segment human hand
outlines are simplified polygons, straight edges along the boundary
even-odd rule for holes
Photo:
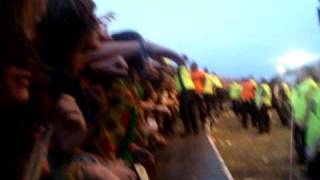
[[[147,149],[139,147],[137,147],[132,151],[133,155],[138,162],[147,167],[147,166],[151,166],[155,165],[155,160],[156,162],[155,158],[152,153],[147,150]]]
[[[84,129],[86,129],[86,126],[83,114],[82,113],[76,102],[76,100],[70,95],[66,94],[62,94],[59,99],[57,103],[57,108],[58,112],[62,118],[63,122],[65,122],[64,120],[70,121],[74,121],[78,123],[80,123],[79,126]]]
[[[117,159],[117,160],[109,162],[107,165],[107,168],[122,180],[136,180],[137,178],[135,172],[128,168],[123,160]]]
[[[88,163],[85,168],[86,168],[86,172],[89,173],[85,176],[87,176],[87,178],[99,180],[121,180],[123,179],[119,177],[110,169],[108,169],[104,166],[100,164],[90,163]]]
[[[118,75],[127,75],[128,73],[128,66],[125,60],[120,56],[114,56],[112,57],[107,59],[103,61],[98,61],[90,64],[90,65],[94,70],[108,73]]]

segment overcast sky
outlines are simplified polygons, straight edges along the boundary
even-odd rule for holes
[[[200,67],[207,67],[211,70],[223,75],[231,77],[240,77],[252,74],[258,77],[269,77],[276,72],[276,66],[280,60],[287,67],[290,61],[289,57],[295,56],[297,62],[301,59],[306,61],[317,56],[320,52],[320,27],[318,21],[317,12],[318,0],[95,0],[97,5],[97,14],[100,15],[111,10],[117,14],[115,22],[111,24],[110,29],[113,31],[128,30],[136,30],[146,38],[174,49],[179,52],[186,53],[188,56],[197,61]]]

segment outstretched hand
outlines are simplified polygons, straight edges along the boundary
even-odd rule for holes
[[[128,66],[125,60],[120,56],[115,56],[113,57],[103,61],[99,61],[91,64],[90,65],[94,70],[111,74],[120,75],[127,75],[128,73]]]

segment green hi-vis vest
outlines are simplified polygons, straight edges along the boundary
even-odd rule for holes
[[[256,92],[255,99],[256,104],[257,106],[261,106],[263,104],[269,107],[273,106],[272,105],[272,94],[271,89],[268,84],[262,83],[264,84],[261,84],[258,88]]]
[[[193,90],[195,89],[190,72],[186,66],[184,65],[179,67],[178,66],[178,71],[176,76],[175,77],[176,90],[179,92],[181,92],[183,90]]]
[[[232,83],[229,90],[229,95],[232,100],[239,100],[241,99],[242,87],[239,83]]]
[[[212,81],[214,81],[212,76],[211,75],[206,73],[205,76],[206,80],[205,78],[204,90],[203,88],[204,95],[205,94],[213,95],[213,88],[214,82]]]
[[[314,94],[313,98],[311,100],[310,115],[309,113],[306,129],[306,142],[308,151],[309,151],[312,153],[314,153],[316,149],[317,144],[320,139],[320,90],[317,90]]]
[[[306,119],[304,119],[307,112],[307,106],[310,99],[318,88],[318,86],[314,80],[310,78],[308,78],[299,84],[291,93],[291,97],[290,99],[293,111],[293,115],[296,123],[299,125],[303,125],[305,120]]]

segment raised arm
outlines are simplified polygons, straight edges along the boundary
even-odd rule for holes
[[[142,52],[143,51],[147,51],[145,52],[156,60],[159,60],[159,57],[165,57],[169,58],[175,62],[179,65],[181,65],[185,63],[183,56],[180,55],[172,50],[169,49],[158,45],[154,43],[149,42],[129,41],[110,41],[108,42],[104,42],[99,49],[89,52],[89,58],[91,62],[102,61],[111,56],[119,55],[125,58]]]

